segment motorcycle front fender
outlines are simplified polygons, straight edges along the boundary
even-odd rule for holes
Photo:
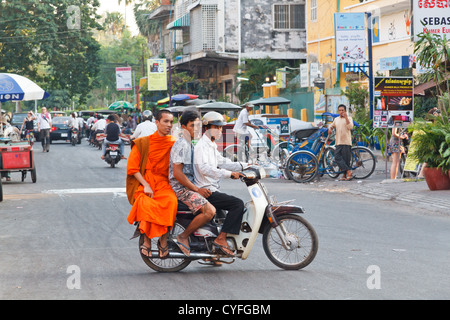
[[[299,206],[291,205],[284,205],[278,206],[270,204],[265,208],[265,215],[258,232],[262,234],[267,226],[267,225],[271,225],[274,227],[278,226],[278,217],[285,214],[305,214],[305,209]]]

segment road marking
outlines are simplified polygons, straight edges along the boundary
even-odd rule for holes
[[[62,195],[63,194],[88,194],[109,193],[126,193],[126,188],[82,188],[78,189],[64,189],[48,190],[43,192],[43,193],[54,194]]]

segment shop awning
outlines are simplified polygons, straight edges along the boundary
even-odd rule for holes
[[[172,22],[167,25],[166,29],[179,29],[190,26],[190,14],[188,13],[184,15]]]

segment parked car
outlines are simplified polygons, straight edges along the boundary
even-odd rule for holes
[[[50,142],[57,140],[63,140],[69,142],[70,142],[71,136],[71,126],[70,128],[71,117],[65,116],[57,116],[59,117],[54,117],[52,120],[52,127],[50,131]]]

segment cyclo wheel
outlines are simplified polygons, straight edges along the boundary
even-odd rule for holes
[[[285,249],[277,232],[269,223],[263,232],[263,248],[270,261],[280,268],[288,270],[296,270],[304,268],[313,261],[318,251],[318,237],[313,227],[303,218],[294,214],[284,214],[278,218],[280,223],[286,231],[286,240],[290,243],[290,248]]]
[[[352,160],[351,165],[355,179],[364,179],[368,177],[375,171],[376,163],[376,159],[372,151],[368,148],[360,146],[352,147]]]
[[[140,248],[139,250],[141,257],[146,264],[152,269],[159,272],[177,272],[182,270],[188,266],[192,261],[184,258],[181,259],[177,258],[167,258],[163,259],[157,258],[150,258],[142,254]],[[170,237],[176,238],[176,236],[184,231],[184,227],[177,223],[175,223],[170,233]],[[152,252],[157,246],[157,239],[152,239],[151,244]],[[169,250],[171,251],[176,250],[174,246],[177,246],[172,242],[168,240]],[[144,240],[144,235],[141,235],[139,241],[139,248],[143,244]]]
[[[302,150],[291,154],[286,163],[285,171],[288,177],[296,182],[301,183],[309,182],[314,179],[318,171],[319,167],[318,161],[316,156],[312,153],[308,151]]]
[[[325,168],[325,173],[332,178],[336,178],[340,175],[340,170],[335,161],[335,148],[333,147],[326,147],[324,151],[323,158],[322,157],[323,164],[323,168]]]

